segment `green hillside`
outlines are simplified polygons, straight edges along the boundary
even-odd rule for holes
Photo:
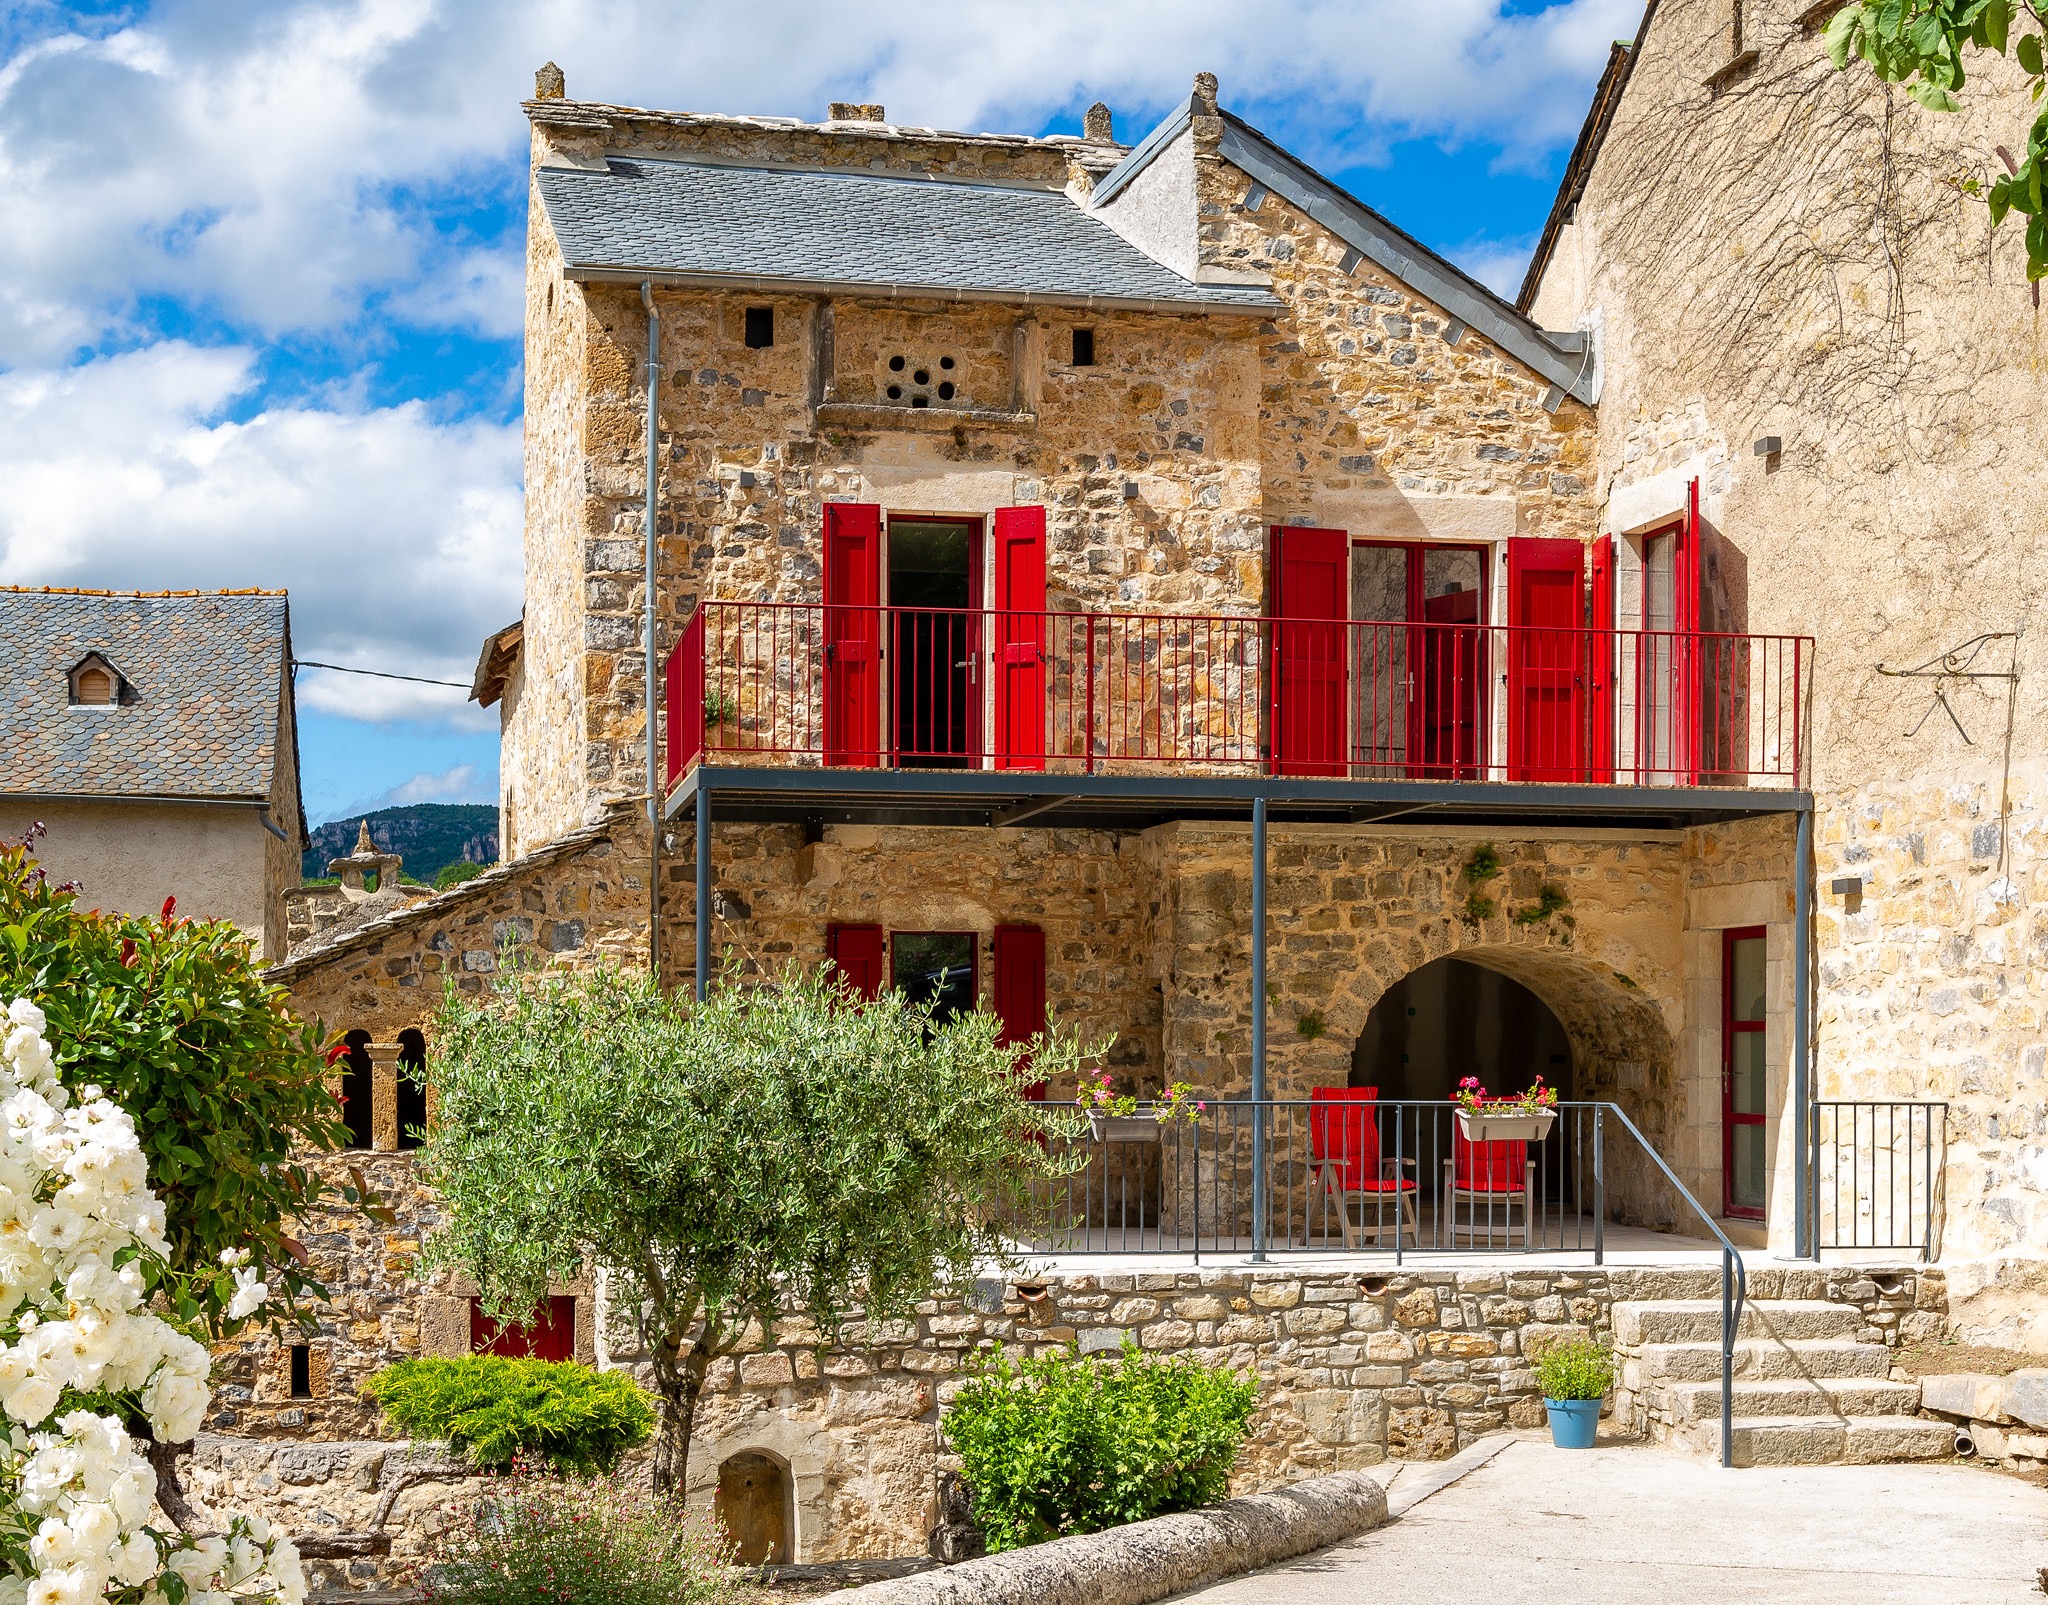
[[[492,806],[423,803],[389,808],[324,824],[312,830],[312,847],[304,854],[302,872],[306,879],[325,878],[329,861],[353,852],[362,818],[368,818],[373,842],[379,850],[401,855],[405,878],[430,883],[446,865],[464,862],[491,865],[498,857],[498,810]]]

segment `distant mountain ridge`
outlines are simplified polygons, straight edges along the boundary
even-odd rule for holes
[[[453,863],[495,864],[499,855],[498,811],[494,806],[423,803],[393,807],[326,823],[310,831],[312,845],[303,856],[302,875],[309,880],[327,876],[329,861],[353,852],[362,819],[368,821],[373,842],[380,851],[400,854],[405,877],[431,883],[442,868]]]

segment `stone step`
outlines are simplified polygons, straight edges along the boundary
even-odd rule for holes
[[[1892,1367],[1892,1352],[1885,1346],[1838,1339],[1809,1339],[1738,1338],[1733,1355],[1735,1377],[1750,1380],[1858,1378],[1886,1379]],[[1701,1343],[1645,1343],[1626,1364],[1639,1367],[1631,1387],[1660,1381],[1719,1381],[1721,1362],[1717,1309],[1715,1340]]]
[[[1919,1407],[1919,1386],[1882,1380],[1850,1379],[1737,1381],[1733,1401],[1737,1419],[1834,1417],[1840,1419],[1913,1416]],[[1722,1394],[1719,1383],[1688,1382],[1668,1385],[1665,1390],[1666,1406],[1679,1421],[1719,1421]]]
[[[1736,1466],[1854,1464],[1943,1459],[1953,1455],[1953,1427],[1904,1415],[1841,1419],[1806,1417],[1743,1417],[1733,1423],[1733,1456]],[[1719,1454],[1718,1423],[1703,1422],[1687,1430],[1685,1441],[1697,1451]]]
[[[1722,1306],[1717,1299],[1616,1303],[1613,1308],[1616,1342],[1629,1349],[1641,1344],[1719,1343],[1722,1326]],[[1737,1336],[1790,1340],[1852,1337],[1864,1327],[1864,1318],[1857,1308],[1815,1300],[1746,1301]]]

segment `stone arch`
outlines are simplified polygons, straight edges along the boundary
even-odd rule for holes
[[[794,1480],[787,1462],[767,1449],[755,1448],[728,1453],[719,1464],[713,1502],[715,1514],[735,1548],[735,1557],[741,1565],[785,1565],[793,1562],[796,1550]]]
[[[689,1469],[689,1504],[716,1512],[723,1467],[739,1456],[756,1455],[775,1465],[788,1492],[787,1515],[788,1563],[803,1563],[810,1559],[829,1524],[828,1466],[831,1456],[830,1438],[820,1423],[744,1398],[706,1396],[712,1408],[698,1420],[702,1453],[693,1454]]]

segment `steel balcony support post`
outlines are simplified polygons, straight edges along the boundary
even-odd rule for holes
[[[700,767],[699,781],[696,793],[695,928],[695,997],[701,1003],[707,996],[711,959],[711,789]]]
[[[1252,854],[1251,1013],[1252,1185],[1252,1260],[1265,1260],[1269,1197],[1266,1161],[1266,1011],[1267,802],[1263,795],[1253,800]]]
[[[1810,925],[1812,919],[1813,811],[1810,802],[1797,810],[1796,821],[1792,971],[1794,979],[1792,1101],[1797,1137],[1794,1143],[1795,1256],[1819,1260],[1817,1191],[1819,1130],[1817,1105],[1812,1084]]]

